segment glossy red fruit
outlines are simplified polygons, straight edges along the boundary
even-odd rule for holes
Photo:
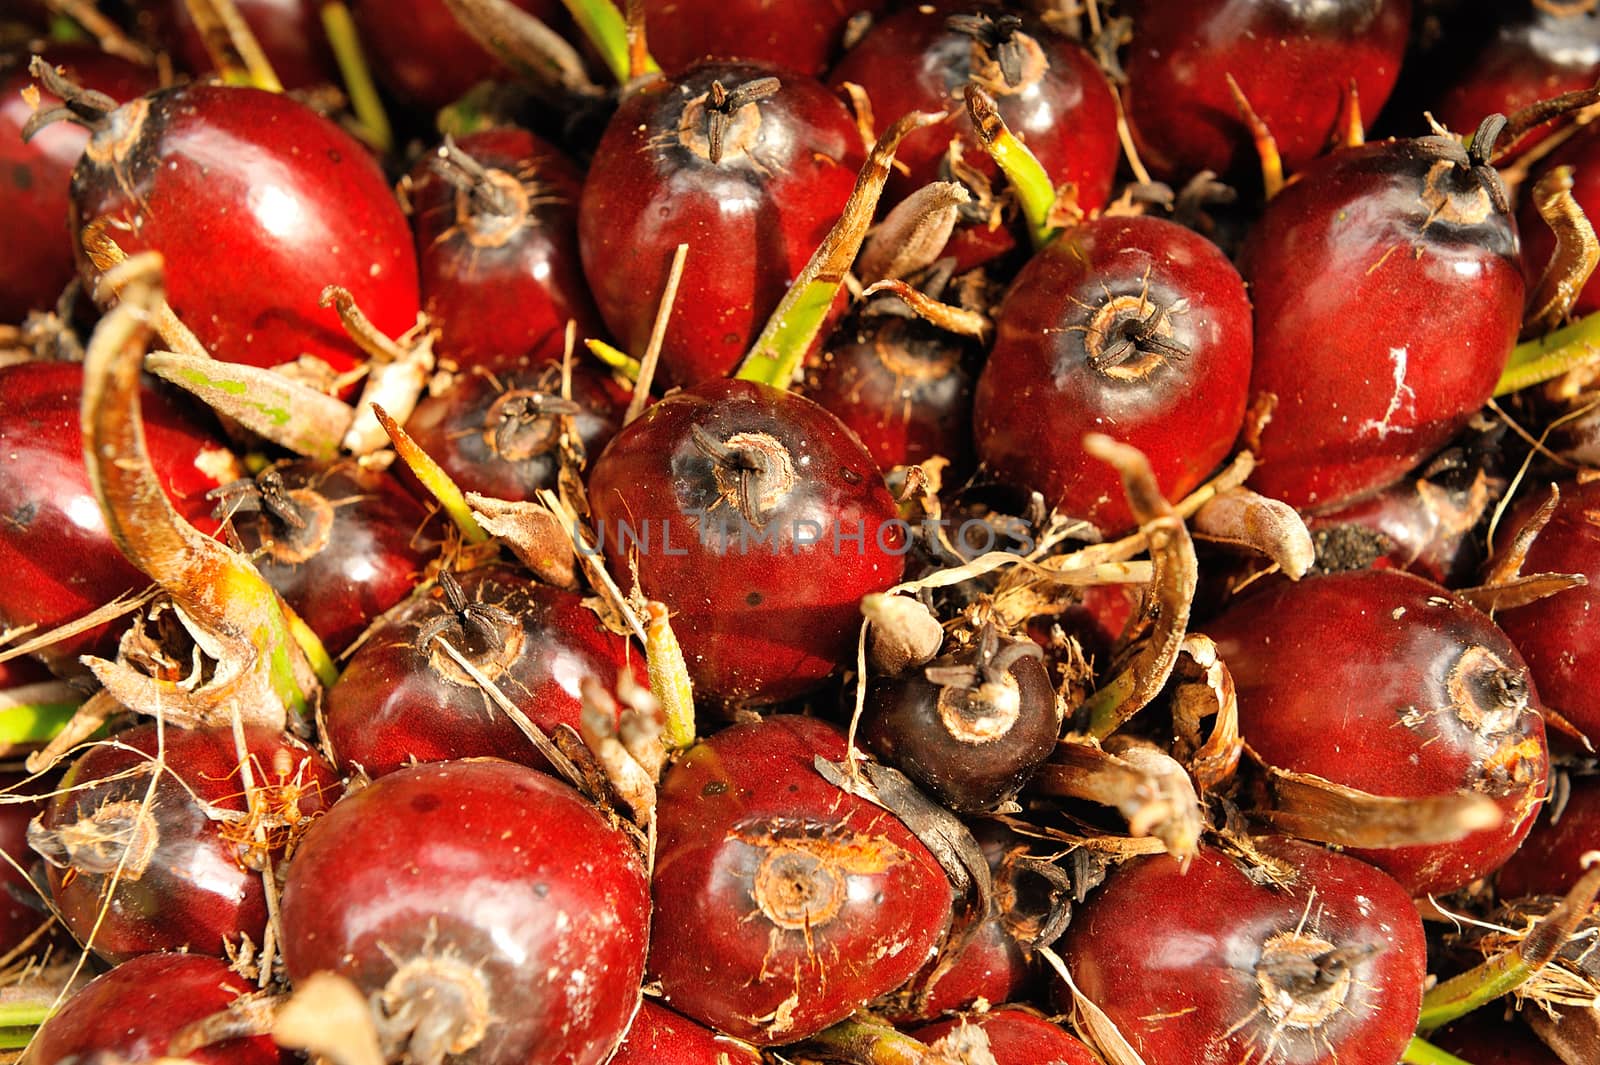
[[[649,883],[642,858],[627,835],[566,784],[521,766],[485,759],[412,767],[384,777],[340,803],[308,831],[289,869],[282,900],[283,956],[291,982],[328,970],[350,979],[375,1004],[390,1060],[440,1061],[447,1052],[486,1065],[602,1065],[625,1034],[639,998],[650,916]]]
[[[340,75],[325,34],[320,13],[322,5],[314,0],[234,0],[235,7],[250,29],[281,83],[287,89],[304,89],[322,85],[341,85]],[[154,6],[165,38],[171,42],[181,64],[194,75],[213,75],[215,68],[185,0],[170,0]]]
[[[567,321],[576,320],[579,338],[602,336],[598,315],[583,278],[577,243],[577,210],[582,178],[576,167],[553,146],[525,130],[505,126],[464,135],[443,158],[437,153],[424,157],[411,172],[411,194],[424,310],[439,333],[436,353],[462,367],[501,369],[527,357],[539,362],[560,360]]]
[[[257,568],[334,655],[343,652],[379,615],[402,601],[421,578],[426,561],[438,544],[423,531],[429,516],[389,475],[343,460],[330,465],[296,461],[269,467],[252,480],[242,481],[218,490],[217,515],[233,515],[232,525],[241,547],[251,556]]]
[[[230,1008],[238,998],[258,991],[220,959],[200,954],[149,954],[126,961],[82,988],[40,1027],[29,1048],[29,1059],[41,1065],[68,1065],[73,1062],[114,1061],[139,1065],[172,1058],[171,1041],[187,1026]],[[283,1056],[268,1034],[229,1039],[191,1050],[186,1048],[183,1057],[202,1065],[278,1065]]]
[[[889,5],[887,0],[645,0],[644,9],[651,53],[670,72],[679,71],[706,57],[754,60],[779,64],[812,76],[822,76],[843,46],[849,21],[856,15],[873,15]]]
[[[1257,1060],[1323,1065],[1395,1065],[1415,1029],[1428,964],[1421,922],[1406,892],[1381,872],[1354,859],[1290,840],[1266,841],[1265,852],[1295,869],[1294,883],[1282,888],[1218,851],[1203,848],[1186,869],[1169,856],[1142,857],[1118,867],[1075,916],[1061,947],[1079,990],[1106,1013],[1147,1065],[1192,1065],[1199,1061]],[[1058,987],[1058,1001],[1068,1004],[1064,987]]]
[[[1286,169],[1299,170],[1325,151],[1335,136],[1349,86],[1354,82],[1363,115],[1370,119],[1381,110],[1398,78],[1410,21],[1411,0],[1337,0],[1316,4],[1255,0],[1197,0],[1185,6],[1181,17],[1157,0],[1137,0],[1128,11],[1134,19],[1133,41],[1124,58],[1126,74],[1125,105],[1141,158],[1158,175],[1182,180],[1204,169],[1228,176],[1255,167],[1256,151],[1226,79],[1230,73],[1273,136]]]
[[[1529,10],[1501,23],[1493,36],[1466,68],[1465,74],[1446,90],[1433,111],[1438,120],[1453,131],[1464,133],[1475,128],[1488,115],[1500,113],[1508,115],[1543,100],[1592,86],[1600,74],[1600,19],[1593,9],[1584,12],[1581,4],[1567,5],[1570,10],[1562,11],[1533,2]],[[1537,126],[1507,148],[1512,159],[1554,130],[1554,122]]]
[[[194,83],[133,100],[104,119],[73,177],[73,232],[100,231],[130,255],[152,249],[164,254],[167,300],[210,352],[229,361],[272,367],[309,355],[341,373],[364,361],[364,354],[346,334],[334,309],[320,306],[321,292],[330,284],[344,285],[380,332],[396,336],[413,327],[419,305],[416,263],[408,226],[380,169],[358,140],[288,96],[246,88]]]
[[[1100,1060],[1086,1044],[1032,1011],[1015,1007],[1003,1007],[987,1012],[960,1016],[914,1029],[910,1034],[923,1043],[931,1043],[948,1038],[960,1030],[975,1028],[981,1032],[997,1065],[1099,1065]],[[970,1034],[964,1033],[957,1038],[971,1040]]]
[[[1585,212],[1600,216],[1600,128],[1591,126],[1579,130],[1542,162],[1524,185],[1528,189],[1553,167],[1572,166],[1572,197]],[[1520,233],[1524,242],[1523,255],[1524,272],[1530,283],[1535,282],[1543,273],[1554,251],[1555,242],[1552,230],[1538,215],[1532,196],[1528,194],[1520,207],[1518,216]],[[1580,292],[1571,312],[1575,316],[1588,315],[1600,309],[1600,284],[1591,276]]]
[[[750,63],[710,62],[697,65],[675,78],[652,81],[624,99],[596,149],[580,203],[579,232],[584,271],[607,326],[626,350],[638,356],[645,350],[676,246],[689,244],[683,276],[662,346],[660,372],[665,383],[684,385],[724,375],[737,365],[790,285],[842,212],[863,159],[860,133],[843,104],[816,80],[781,68]]]
[[[25,144],[19,134],[34,112],[20,93],[35,82],[21,62],[0,79],[0,187],[5,193],[5,209],[0,216],[0,298],[0,322],[20,323],[29,311],[51,309],[76,272],[68,226],[70,177],[90,137],[86,130],[63,122],[43,129]],[[67,77],[83,87],[125,100],[156,87],[155,73],[87,45],[59,45],[41,52],[46,61],[65,70]],[[53,94],[41,91],[40,107],[46,110],[61,103]]]
[[[1042,492],[1048,504],[1114,534],[1134,524],[1117,471],[1083,451],[1082,438],[1088,432],[1103,432],[1146,453],[1164,494],[1175,499],[1197,487],[1228,454],[1243,419],[1252,363],[1250,302],[1238,273],[1218,248],[1196,233],[1163,219],[1106,217],[1072,229],[1033,257],[1014,281],[998,313],[996,342],[977,384],[973,426],[980,458],[1007,482]]]
[[[609,566],[625,590],[632,585],[631,560],[636,559],[643,593],[668,605],[698,698],[727,702],[776,702],[813,688],[853,654],[860,623],[860,599],[894,584],[902,574],[909,537],[878,469],[854,435],[823,409],[802,397],[753,382],[722,379],[670,394],[620,433],[592,467],[589,500]]]
[[[1268,764],[1381,795],[1410,798],[1472,792],[1495,799],[1504,817],[1498,825],[1474,831],[1453,844],[1350,851],[1386,871],[1414,894],[1452,892],[1504,864],[1526,835],[1545,794],[1548,760],[1541,706],[1522,659],[1505,635],[1478,611],[1429,581],[1390,569],[1315,577],[1274,586],[1237,603],[1205,627],[1234,678],[1243,740]]]
[[[894,815],[827,782],[813,766],[817,756],[839,764],[847,756],[843,737],[835,727],[815,719],[781,715],[730,727],[691,749],[664,778],[660,792],[658,849],[652,885],[656,907],[651,939],[650,974],[660,982],[667,1005],[724,1032],[765,1046],[805,1039],[903,982],[926,961],[951,917],[951,890],[936,860]]]
[[[950,476],[960,476],[972,467],[972,443],[968,428],[979,345],[918,320],[870,312],[845,325],[827,342],[820,364],[808,368],[805,394],[834,414],[860,438],[881,468],[917,464],[936,455],[951,461]]]
[[[1101,208],[1109,198],[1121,154],[1116,129],[1116,104],[1108,82],[1086,49],[1032,20],[987,4],[945,0],[937,4],[910,6],[879,21],[835,66],[828,83],[838,89],[849,81],[865,88],[880,128],[911,111],[958,111],[952,121],[908,134],[895,155],[910,171],[892,175],[888,195],[896,200],[930,181],[951,178],[943,166],[952,141],[959,140],[962,162],[999,184],[998,169],[979,144],[961,100],[968,82],[979,84],[995,98],[1000,116],[1042,163],[1055,185],[1072,184],[1078,206],[1087,212]]]
[[[1272,416],[1253,443],[1259,464],[1250,484],[1259,491],[1302,508],[1327,509],[1392,483],[1450,439],[1492,394],[1521,326],[1524,292],[1515,233],[1498,176],[1482,162],[1494,138],[1480,135],[1470,156],[1452,139],[1435,137],[1375,143],[1338,152],[1315,163],[1271,200],[1250,235],[1241,264],[1255,303],[1255,355],[1251,403]]]
[[[268,919],[261,873],[268,859],[280,858],[287,843],[303,824],[332,805],[342,789],[337,776],[320,754],[288,736],[248,725],[244,733],[259,804],[249,818],[233,733],[228,727],[188,730],[149,723],[117,734],[116,743],[96,746],[74,762],[49,808],[29,830],[29,842],[47,861],[52,898],[68,931],[114,965],[140,954],[178,949],[221,957],[226,945],[239,946],[242,935],[260,945]],[[158,753],[166,769],[154,780],[152,801],[145,803]]]
[[[1497,891],[1504,900],[1539,894],[1563,895],[1575,885],[1584,872],[1583,857],[1590,851],[1600,851],[1600,777],[1570,777],[1571,789],[1556,803],[1545,808],[1523,844],[1496,876]]]
[[[609,1065],[760,1065],[759,1053],[743,1043],[716,1033],[646,999],[635,1016],[627,1035]]]
[[[506,693],[537,727],[549,733],[562,723],[577,729],[581,707],[580,683],[593,676],[609,688],[615,685],[620,670],[631,666],[643,675],[642,655],[630,653],[626,640],[608,632],[578,595],[539,585],[501,566],[462,573],[452,592],[445,589],[457,578],[442,575],[441,586],[412,600],[392,614],[356,652],[326,696],[326,737],[342,767],[380,776],[412,763],[491,755],[541,768],[547,763],[516,723],[491,702],[467,672],[433,639],[441,636]]]
[[[1542,700],[1584,734],[1600,740],[1600,691],[1596,690],[1593,671],[1600,660],[1595,626],[1600,617],[1600,530],[1592,516],[1600,504],[1600,482],[1561,484],[1561,498],[1549,523],[1537,536],[1522,567],[1525,573],[1554,572],[1583,574],[1589,583],[1519,608],[1496,612],[1496,620],[1528,663]],[[1546,497],[1533,494],[1500,525],[1507,538],[1522,526]]]
[[[0,873],[0,953],[11,953],[52,920],[40,891],[29,878],[29,871],[38,857],[30,850],[27,840],[29,822],[43,809],[44,801],[23,801],[24,794],[46,790],[48,785],[42,781],[29,785],[19,773],[0,776],[0,787],[5,787],[7,801],[0,805]],[[20,661],[14,660],[0,665],[0,672],[11,671]],[[0,705],[16,692],[0,689]],[[46,939],[34,942],[37,949],[50,941]]]
[[[508,71],[458,23],[445,0],[352,0],[350,6],[375,73],[394,94],[422,109],[432,112],[453,102],[484,80],[504,80]],[[512,4],[558,29],[566,25],[559,0],[509,0]]]
[[[9,578],[0,582],[0,616],[8,626],[37,624],[42,632],[86,614],[119,595],[143,589],[150,581],[129,564],[111,540],[84,464],[80,419],[82,367],[72,363],[32,363],[0,368],[0,516],[0,568]],[[205,532],[217,529],[206,493],[239,477],[241,468],[219,438],[153,388],[144,388],[140,397],[144,430],[155,473],[180,515]],[[76,659],[83,653],[111,654],[116,648],[109,626],[103,626],[47,647],[40,653],[56,672],[72,676],[85,671]]]
[[[461,489],[507,500],[529,500],[541,489],[555,487],[561,464],[560,444],[564,415],[572,415],[579,440],[589,455],[597,454],[620,428],[625,402],[610,380],[583,362],[571,367],[571,401],[561,398],[562,369],[558,363],[525,362],[493,369],[478,366],[456,377],[444,392],[424,397],[406,423],[406,431],[446,471]]]

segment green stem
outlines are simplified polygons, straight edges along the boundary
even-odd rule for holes
[[[0,1030],[36,1029],[53,1013],[52,1006],[55,997],[53,989],[49,994],[37,1000],[0,1003]]]
[[[386,154],[393,148],[392,128],[370,72],[353,18],[346,4],[340,0],[329,0],[320,8],[323,26],[341,74],[352,110],[359,124],[364,140],[379,153]]]
[[[628,380],[636,382],[642,369],[640,361],[617,348],[603,341],[591,338],[584,341],[590,352],[609,367],[625,376]]]
[[[1418,1026],[1420,1030],[1428,1031],[1455,1020],[1508,993],[1526,981],[1535,970],[1514,951],[1508,951],[1464,973],[1436,985],[1425,994]]]
[[[326,687],[330,687],[338,678],[339,672],[336,664],[318,635],[310,627],[288,604],[284,603],[283,608],[290,633],[303,652],[320,682]]]
[[[884,1024],[853,1018],[838,1023],[807,1040],[807,1045],[825,1052],[834,1058],[857,1065],[918,1065],[933,1060],[930,1049],[927,1045]]]
[[[611,0],[562,0],[576,23],[596,49],[619,85],[627,85],[631,78],[628,36],[626,20]],[[656,73],[661,69],[652,57],[647,57],[645,73]]]
[[[1427,1042],[1419,1037],[1413,1037],[1405,1050],[1401,1065],[1470,1065],[1470,1063],[1446,1051]]]
[[[1050,220],[1056,201],[1056,191],[1048,173],[1033,153],[1009,130],[990,96],[975,85],[969,84],[966,95],[968,112],[978,133],[980,143],[1005,175],[1021,206],[1034,247],[1043,247],[1057,234]]]
[[[53,739],[73,716],[80,704],[75,702],[50,702],[48,703],[22,704],[0,708],[0,745],[43,744]]]
[[[474,517],[463,493],[446,471],[441,467],[377,404],[373,404],[371,409],[390,437],[396,452],[422,484],[435,498],[469,543],[484,543],[490,538]]]
[[[696,721],[693,689],[682,650],[669,621],[668,611],[664,604],[652,601],[646,604],[645,611],[647,666],[651,692],[661,704],[665,719],[663,738],[669,750],[686,750],[696,743]]]
[[[1506,368],[1495,388],[1494,396],[1500,397],[1555,378],[1579,366],[1600,358],[1600,311],[1544,336],[1517,345],[1508,360]]]

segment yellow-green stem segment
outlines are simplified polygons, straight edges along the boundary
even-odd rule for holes
[[[341,0],[330,0],[320,8],[323,27],[342,77],[351,108],[359,124],[360,134],[372,148],[382,154],[390,152],[393,146],[393,132],[383,104],[370,72],[354,21],[347,5]]]
[[[1005,175],[1023,212],[1033,246],[1038,249],[1053,239],[1057,231],[1049,222],[1056,200],[1056,191],[1048,173],[1033,153],[1009,129],[997,109],[993,97],[970,82],[966,90],[966,104],[981,145]]]
[[[604,63],[620,85],[627,85],[631,79],[630,47],[625,17],[610,0],[562,0],[576,23],[599,53]],[[658,73],[662,69],[653,58],[646,56],[644,73]]]
[[[1472,1064],[1418,1037],[1413,1037],[1405,1050],[1401,1065],[1470,1065]]]
[[[1521,343],[1515,347],[1494,390],[1494,396],[1499,397],[1557,378],[1575,368],[1600,359],[1600,312],[1596,312],[1545,336]]]
[[[490,538],[476,520],[462,492],[445,470],[423,450],[381,406],[372,404],[374,414],[389,436],[399,457],[435,498],[469,543],[484,543]]]

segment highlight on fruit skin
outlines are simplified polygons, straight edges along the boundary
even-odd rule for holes
[[[1495,6],[1355,0],[1311,4],[844,0],[161,0],[143,5],[14,0],[0,22],[0,858],[0,1046],[40,1065],[310,1060],[338,1065],[726,1065],[770,1061],[881,1065],[1397,1065],[1590,1065],[1600,1058],[1595,721],[1587,669],[1600,454],[1592,207],[1600,3],[1566,0]]]

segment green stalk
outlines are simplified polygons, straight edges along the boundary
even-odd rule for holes
[[[1558,377],[1575,368],[1600,358],[1600,311],[1542,337],[1521,343],[1515,347],[1493,393],[1497,398]]]
[[[1517,945],[1450,979],[1437,984],[1424,995],[1418,1027],[1422,1031],[1429,1031],[1459,1018],[1516,989],[1551,961],[1576,931],[1580,922],[1589,912],[1600,889],[1600,862],[1590,866],[1557,906],[1539,920]]]
[[[590,352],[609,367],[618,372],[632,382],[636,382],[642,369],[640,361],[617,348],[601,340],[589,338],[584,341]]]
[[[625,19],[611,0],[562,0],[576,23],[596,49],[619,85],[627,85],[632,77],[627,26]],[[661,69],[653,58],[647,56],[643,73],[658,73]]]
[[[392,128],[370,72],[355,24],[347,5],[341,0],[330,0],[321,7],[322,23],[342,77],[352,110],[356,117],[364,140],[380,154],[388,154],[393,146]]]
[[[1470,1063],[1446,1051],[1427,1042],[1419,1037],[1413,1037],[1405,1050],[1401,1065],[1470,1065]]]
[[[394,444],[395,451],[439,503],[469,543],[484,543],[490,538],[474,517],[464,495],[447,472],[432,459],[380,405],[372,404],[372,410]]]
[[[290,632],[309,662],[318,679],[325,687],[330,686],[338,679],[339,672],[336,664],[318,635],[310,627],[288,604],[284,603],[283,608]]]
[[[858,1065],[920,1065],[937,1060],[927,1045],[884,1024],[868,1020],[852,1018],[838,1023],[807,1040],[805,1045],[825,1052],[832,1058]]]
[[[874,146],[860,173],[842,214],[788,290],[737,371],[736,378],[788,389],[825,321],[827,313],[861,247],[890,172],[899,143],[909,132],[944,120],[944,115],[911,111],[896,122]]]
[[[966,105],[981,145],[1004,173],[1021,206],[1034,247],[1041,248],[1055,237],[1057,230],[1049,222],[1056,202],[1056,190],[1046,170],[1033,153],[1011,132],[998,112],[993,98],[976,85],[969,83],[966,90]]]
[[[37,1000],[30,1001],[26,1000],[0,1003],[0,1028],[10,1034],[20,1030],[27,1030],[31,1036],[31,1031],[44,1023],[54,1011],[52,1007],[55,995],[53,988],[49,993]]]
[[[0,708],[0,745],[44,744],[56,736],[77,711],[79,702],[47,702],[13,705]]]

